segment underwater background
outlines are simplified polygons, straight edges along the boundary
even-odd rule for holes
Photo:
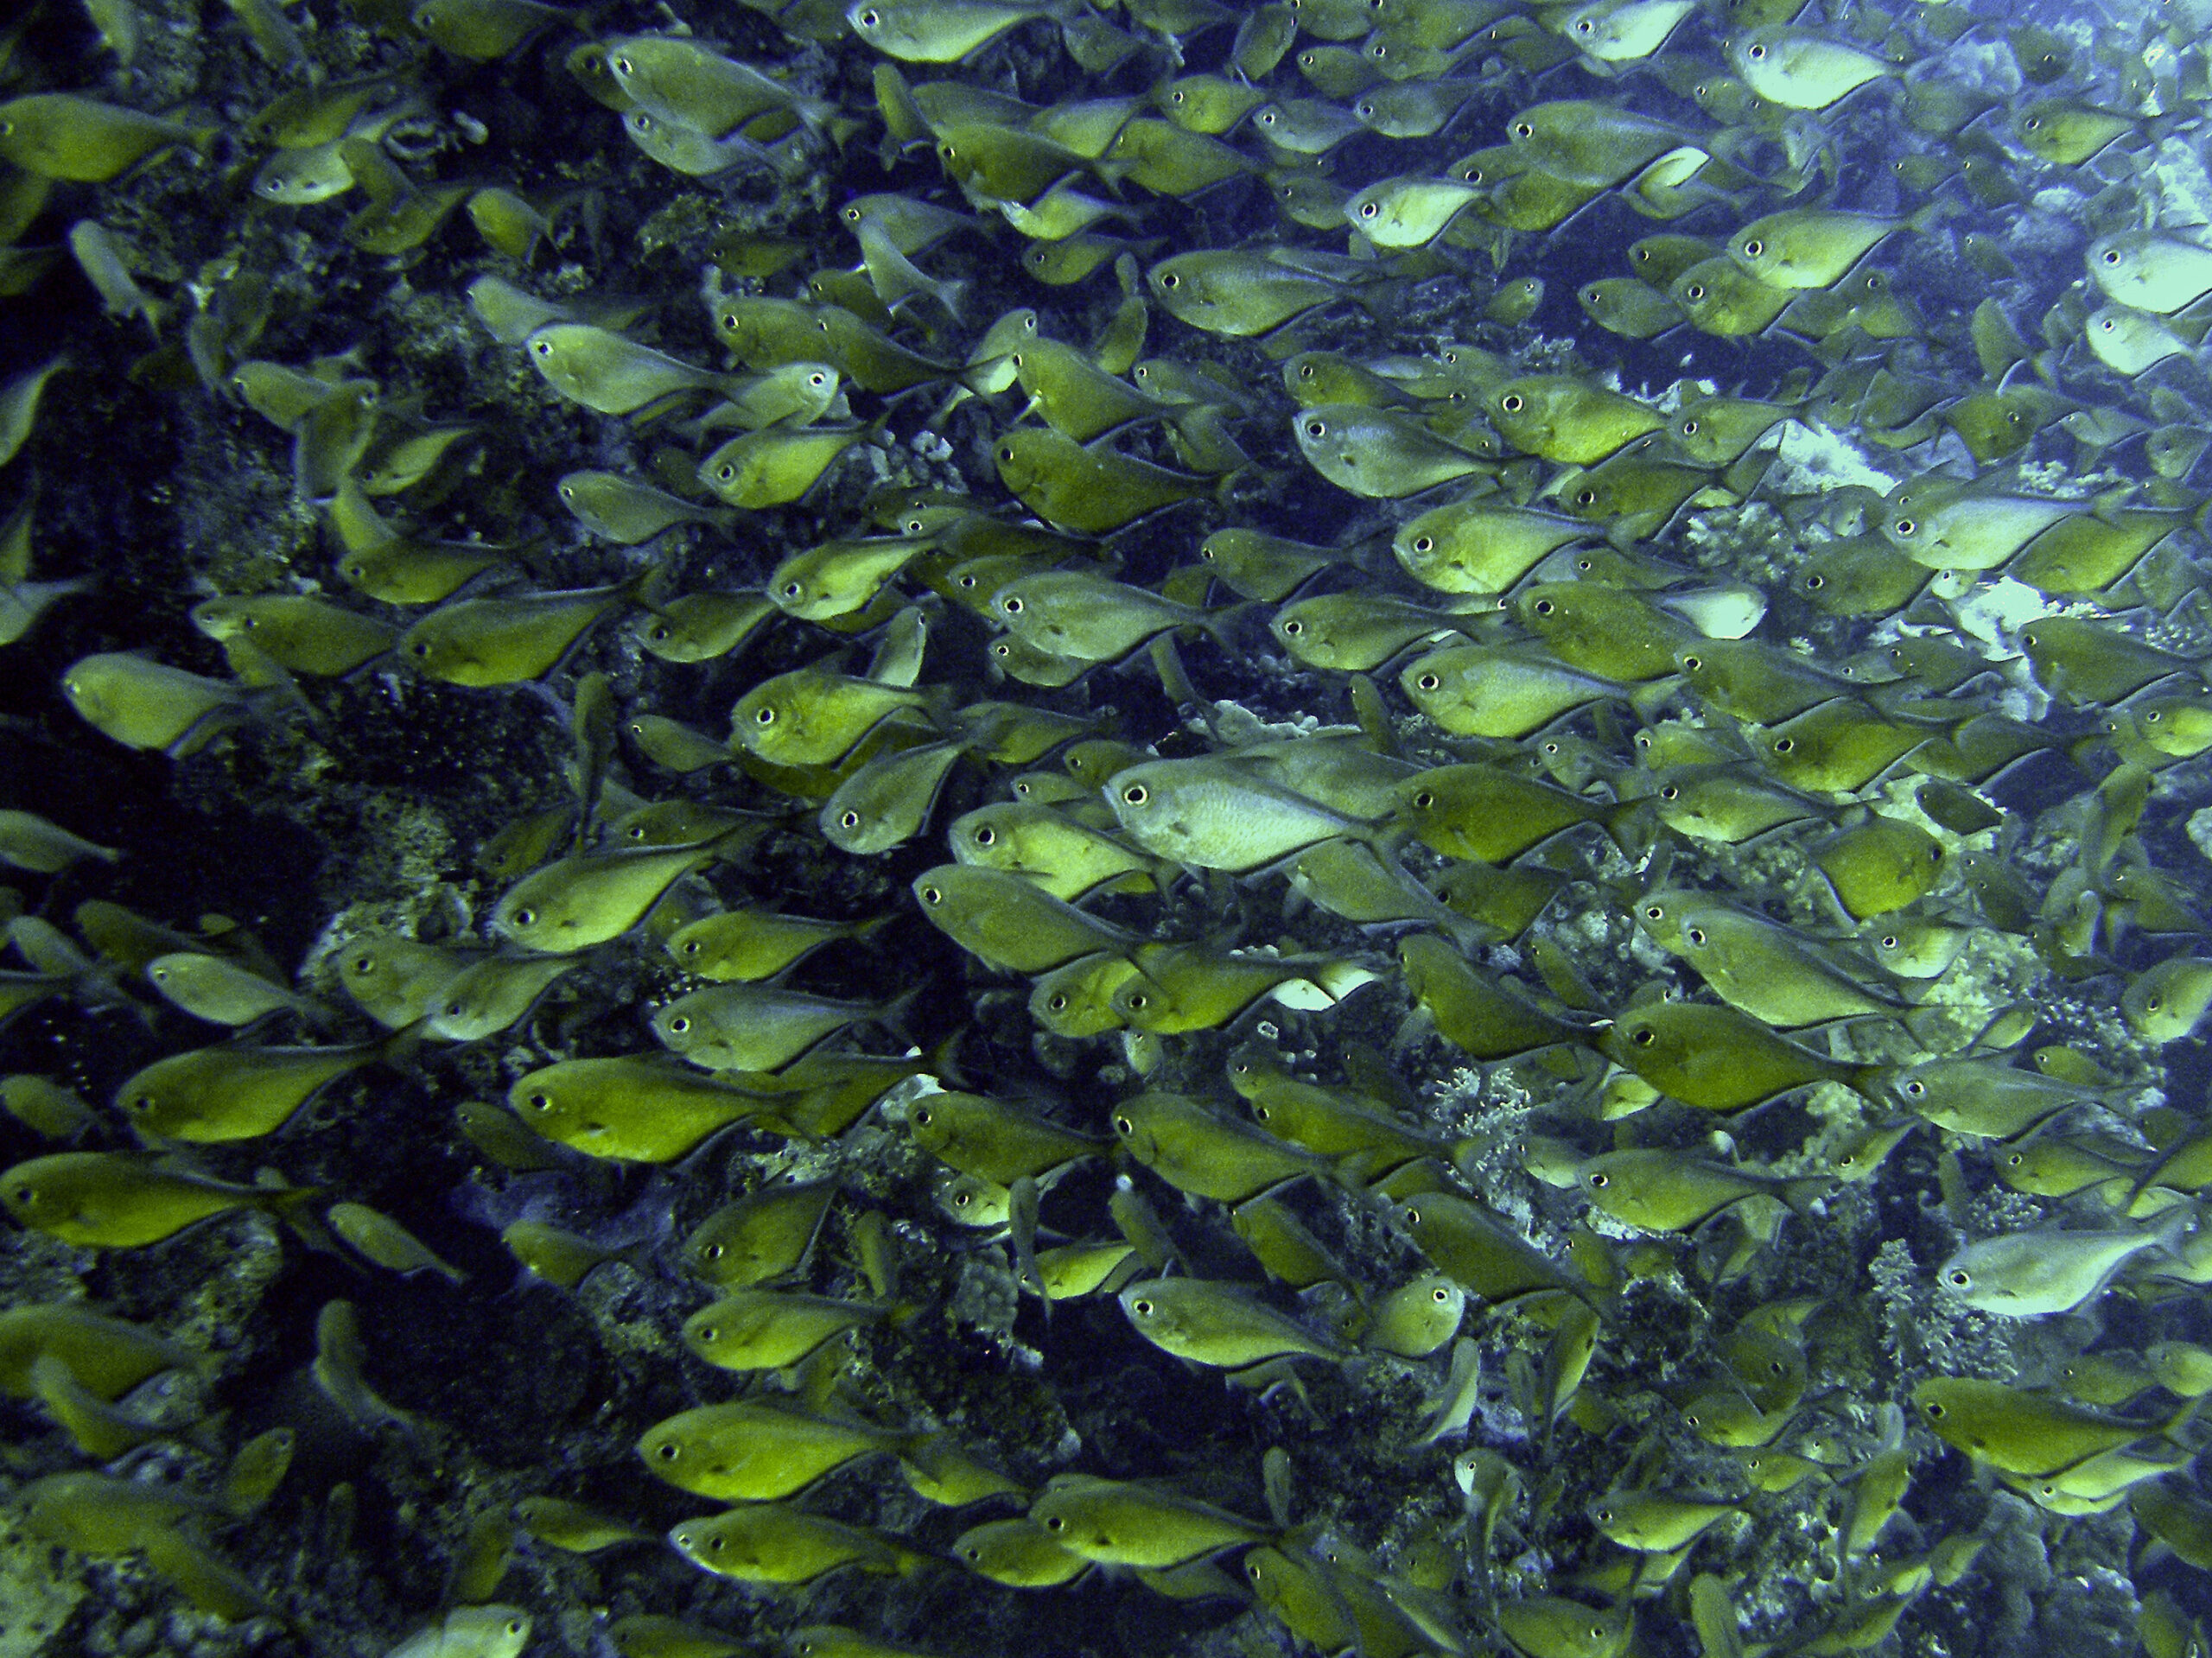
[[[0,31],[0,1655],[1325,1655],[2202,1654],[2212,1614],[2206,1054],[2212,616],[2203,589],[2212,306],[2212,13],[2198,0],[2083,11],[1765,0],[35,0]]]

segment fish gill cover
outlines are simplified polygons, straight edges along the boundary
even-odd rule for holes
[[[1362,1655],[2202,1652],[2212,1599],[2206,1083],[2212,622],[2203,588],[2212,267],[2204,0],[2037,21],[1993,5],[1770,0],[38,0],[0,28],[0,1650],[66,1654]]]

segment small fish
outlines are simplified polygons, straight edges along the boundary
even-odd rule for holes
[[[614,332],[582,322],[554,321],[539,327],[523,341],[525,355],[550,386],[563,397],[602,414],[626,415],[671,397],[726,392],[734,383],[728,377],[701,370],[636,343]]]
[[[1124,1288],[1117,1299],[1139,1336],[1177,1357],[1213,1368],[1238,1371],[1290,1355],[1335,1359],[1346,1350],[1333,1341],[1321,1338],[1236,1284],[1190,1278],[1147,1280]]]
[[[241,686],[188,672],[130,652],[100,653],[77,659],[62,674],[61,690],[73,709],[103,734],[129,747],[162,750],[181,758],[198,751],[222,727],[250,716],[259,705],[257,696]]]
[[[48,1233],[66,1242],[92,1248],[136,1248],[160,1241],[200,1220],[246,1206],[287,1214],[318,1196],[312,1189],[238,1185],[207,1178],[161,1159],[125,1153],[58,1153],[16,1165],[0,1174],[0,1204],[21,1223]]]
[[[556,491],[561,501],[588,530],[620,545],[639,545],[678,524],[700,524],[726,529],[732,521],[730,513],[709,510],[621,474],[601,470],[569,473],[556,481]]]
[[[2070,1230],[2049,1226],[2004,1235],[1963,1247],[1938,1269],[1937,1282],[1977,1311],[2010,1318],[2039,1318],[2069,1312],[2090,1301],[2131,1258],[2146,1249],[2169,1248],[2190,1224],[2184,1213],[2176,1211],[2173,1218],[2158,1228],[2112,1231]]]
[[[1225,1548],[1267,1540],[1268,1529],[1220,1509],[1152,1487],[1077,1474],[1060,1474],[1051,1479],[1030,1505],[1029,1517],[1065,1549],[1098,1564],[1163,1570]]]
[[[652,576],[650,570],[611,587],[537,593],[517,597],[466,599],[451,602],[416,622],[398,639],[398,655],[417,671],[445,683],[478,688],[518,683],[539,678],[557,664],[594,624],[632,600]]]
[[[494,1603],[453,1608],[391,1649],[385,1658],[517,1658],[528,1645],[535,1620],[524,1609],[510,1604]]]
[[[409,1039],[399,1037],[341,1047],[262,1047],[229,1045],[174,1053],[142,1068],[118,1086],[115,1106],[139,1132],[162,1139],[213,1145],[273,1134],[328,1084],[355,1070],[404,1051]]]
[[[147,964],[145,976],[166,1000],[193,1016],[230,1026],[247,1026],[280,1009],[291,1011],[317,1025],[328,1022],[331,1010],[230,959],[198,951],[166,953]]]
[[[119,850],[105,847],[79,836],[34,812],[13,808],[0,810],[0,862],[36,873],[54,874],[88,857],[112,865],[123,856]]]
[[[654,1425],[639,1439],[636,1451],[650,1472],[679,1490],[717,1501],[750,1504],[773,1502],[797,1493],[833,1471],[865,1456],[901,1452],[916,1443],[916,1436],[750,1400],[739,1400],[689,1409]]]
[[[465,1282],[466,1274],[447,1262],[393,1219],[359,1204],[343,1203],[332,1205],[323,1217],[334,1233],[370,1261],[403,1275],[425,1270],[434,1271],[454,1283]]]
[[[184,143],[202,148],[213,136],[213,129],[195,128],[72,93],[44,92],[15,98],[0,104],[0,157],[35,176],[92,184],[109,182],[152,154]]]
[[[850,1002],[761,985],[726,981],[677,998],[656,1011],[652,1020],[655,1034],[666,1047],[696,1065],[713,1070],[778,1071],[836,1033],[862,1021],[895,1025],[916,990],[879,1003]]]
[[[588,1155],[636,1162],[671,1163],[721,1128],[772,1110],[775,1098],[641,1054],[557,1061],[517,1079],[508,1092],[509,1107],[531,1130]]]
[[[526,876],[503,893],[491,918],[497,931],[526,950],[556,955],[574,953],[619,937],[638,924],[677,880],[713,861],[715,842],[702,844],[603,849],[572,854]]]
[[[902,1316],[897,1309],[787,1292],[746,1288],[727,1295],[687,1318],[681,1331],[685,1344],[696,1356],[718,1369],[740,1372],[779,1369],[797,1364],[831,1339],[852,1331]]]
[[[928,1560],[888,1537],[772,1502],[751,1502],[707,1519],[684,1521],[670,1530],[669,1540],[677,1553],[706,1572],[747,1584],[804,1585],[842,1566],[853,1566],[875,1575],[905,1575],[916,1570]]]

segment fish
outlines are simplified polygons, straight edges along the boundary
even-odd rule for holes
[[[899,1452],[913,1443],[914,1436],[765,1403],[742,1400],[699,1407],[665,1419],[647,1430],[637,1443],[637,1453],[654,1476],[681,1490],[726,1502],[773,1502],[802,1490],[832,1471],[861,1457]]]
[[[60,1153],[16,1164],[0,1173],[0,1204],[20,1223],[82,1248],[131,1248],[157,1242],[203,1219],[246,1207],[290,1215],[319,1196],[313,1189],[243,1185],[220,1181],[159,1158],[125,1153]]]
[[[1964,1246],[1937,1269],[1937,1281],[1943,1288],[1978,1311],[2009,1318],[2039,1318],[2072,1312],[2094,1298],[2132,1257],[2147,1249],[2169,1248],[2189,1222],[2177,1212],[2176,1218],[2158,1228],[2119,1231],[2072,1230],[2043,1227],[2006,1234]]]
[[[800,1363],[825,1343],[842,1335],[896,1316],[894,1310],[785,1292],[751,1289],[725,1296],[686,1318],[682,1332],[686,1346],[698,1357],[718,1369],[736,1371],[779,1369]]]
[[[533,1133],[589,1156],[644,1163],[667,1163],[681,1158],[709,1136],[732,1124],[772,1114],[778,1097],[640,1055],[559,1060],[519,1077],[508,1089],[508,1107]]]
[[[1211,1505],[1148,1487],[1079,1474],[1059,1474],[1051,1479],[1030,1503],[1029,1518],[1064,1549],[1096,1564],[1163,1570],[1224,1548],[1264,1540],[1267,1529]]]
[[[38,92],[0,101],[0,157],[27,173],[44,179],[94,184],[108,182],[154,154],[183,144],[203,149],[215,137],[215,128],[192,126],[70,92]]]
[[[1823,1178],[1788,1179],[1657,1148],[1636,1148],[1602,1153],[1576,1166],[1577,1185],[1596,1208],[1617,1220],[1643,1230],[1659,1232],[1694,1229],[1726,1210],[1760,1195],[1778,1198],[1795,1209],[1808,1207],[1830,1184]]]
[[[1140,1337],[1179,1358],[1214,1368],[1237,1371],[1291,1355],[1334,1359],[1345,1350],[1332,1341],[1324,1340],[1234,1283],[1186,1278],[1143,1280],[1123,1288],[1118,1298],[1125,1315]]]
[[[404,1036],[348,1046],[283,1048],[230,1045],[172,1053],[141,1069],[118,1085],[113,1103],[138,1132],[160,1140],[213,1145],[276,1133],[314,1096],[339,1078],[374,1062],[405,1053],[412,1038]]]
[[[861,1021],[895,1024],[915,992],[874,1003],[850,1002],[763,985],[732,981],[677,997],[654,1012],[653,1032],[664,1045],[692,1064],[711,1070],[777,1071],[836,1034]]]

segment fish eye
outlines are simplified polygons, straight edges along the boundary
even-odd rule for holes
[[[718,1339],[718,1331],[714,1325],[702,1325],[696,1328],[695,1334],[700,1341],[711,1344]]]
[[[550,357],[553,351],[552,342],[544,340],[539,340],[532,343],[531,348],[536,354],[541,357]]]
[[[1069,998],[1064,994],[1056,994],[1047,1001],[1050,1010],[1057,1013],[1065,1011],[1069,1003]]]
[[[1688,929],[1684,935],[1693,945],[1703,946],[1707,941],[1707,934],[1700,929]]]
[[[677,1445],[672,1442],[664,1441],[656,1448],[655,1454],[663,1462],[672,1462],[679,1457],[680,1451]]]
[[[1587,16],[1577,20],[1573,26],[1576,33],[1586,36],[1594,32],[1594,23]]]
[[[1764,243],[1758,238],[1751,238],[1745,243],[1742,251],[1745,257],[1754,258],[1760,257],[1764,251]]]
[[[1302,635],[1304,630],[1302,622],[1295,619],[1281,623],[1281,630],[1287,637],[1296,637]]]
[[[525,906],[516,911],[513,914],[512,919],[517,925],[526,928],[533,925],[537,918],[537,915],[534,909]]]
[[[1767,48],[1763,45],[1755,44],[1747,48],[1745,55],[1754,61],[1763,61],[1767,54]]]
[[[1438,1305],[1448,1305],[1451,1298],[1451,1292],[1445,1287],[1438,1286],[1432,1291],[1432,1299]]]
[[[1171,93],[1170,101],[1179,105],[1186,101],[1186,93],[1182,89],[1177,89]]]
[[[1586,488],[1578,492],[1576,497],[1576,504],[1586,507],[1593,505],[1598,498],[1597,493],[1593,489]]]
[[[1363,100],[1356,107],[1355,114],[1363,118],[1372,118],[1376,110],[1371,100]],[[1374,208],[1371,203],[1362,208],[1363,213],[1371,215]]]
[[[861,822],[860,814],[849,809],[840,816],[840,826],[849,831],[858,827]]]
[[[1010,595],[1001,601],[1001,607],[1005,613],[1011,616],[1020,614],[1024,609],[1024,601],[1017,595]]]
[[[1149,791],[1141,784],[1130,785],[1122,791],[1122,798],[1124,804],[1134,807],[1144,805],[1149,800]]]
[[[1601,1171],[1589,1175],[1589,1184],[1592,1189],[1605,1189],[1610,1185],[1609,1176]]]
[[[877,28],[880,22],[880,12],[872,8],[861,13],[858,20],[859,26],[868,29]]]
[[[1420,677],[1416,683],[1420,689],[1428,691],[1434,691],[1440,687],[1440,677],[1432,672]]]
[[[1508,393],[1500,399],[1500,406],[1503,410],[1509,413],[1518,413],[1525,407],[1525,399],[1519,394]]]
[[[1670,802],[1679,798],[1681,792],[1679,785],[1667,785],[1660,791],[1661,797]],[[1656,911],[1652,912],[1656,917],[1659,912]]]
[[[680,1035],[686,1033],[690,1027],[691,1022],[688,1016],[678,1015],[667,1020],[666,1027],[671,1033]]]
[[[1686,297],[1694,302],[1700,302],[1706,297],[1707,290],[1703,283],[1694,283],[1685,289]]]
[[[797,599],[803,595],[804,588],[802,583],[795,581],[785,583],[782,590],[784,596],[788,599]]]
[[[1426,554],[1434,549],[1436,543],[1433,537],[1424,535],[1415,538],[1411,544],[1414,551],[1422,554]]]
[[[1684,420],[1681,429],[1683,435],[1694,435],[1700,429],[1700,422],[1694,417],[1688,417]]]
[[[1879,948],[1886,950],[1893,950],[1900,947],[1902,942],[1895,934],[1885,936],[1878,941]]]
[[[1916,534],[1918,527],[1916,520],[1910,518],[1903,518],[1897,521],[1894,526],[1894,533],[1899,536],[1909,537]]]
[[[410,643],[409,647],[410,652],[418,657],[428,658],[432,653],[432,646],[429,640],[419,638]]]
[[[773,724],[776,718],[776,713],[773,706],[764,706],[758,709],[754,717],[757,725],[764,727]]]
[[[1556,607],[1554,601],[1549,599],[1542,599],[1535,602],[1530,608],[1537,614],[1548,617],[1553,614]]]
[[[1154,1304],[1149,1300],[1140,1300],[1132,1303],[1132,1311],[1140,1317],[1150,1317],[1154,1309]]]
[[[527,1626],[523,1619],[510,1619],[505,1626],[505,1632],[512,1636],[519,1636],[526,1631]]]
[[[1133,1121],[1125,1115],[1118,1115],[1114,1120],[1114,1126],[1117,1134],[1126,1136],[1135,1134],[1135,1126]]]
[[[1515,123],[1512,130],[1513,136],[1525,139],[1533,137],[1535,130],[1532,124],[1525,121]]]
[[[1687,671],[1694,672],[1700,670],[1703,664],[1701,657],[1693,655],[1688,655],[1683,657],[1682,665]]]
[[[1910,1097],[1916,1099],[1925,1096],[1927,1091],[1926,1085],[1923,1082],[1915,1079],[1905,1083],[1903,1091]]]
[[[2121,262],[2121,254],[2118,249],[2107,249],[2101,257],[2102,263],[2108,266],[2118,266]]]
[[[1064,1516],[1056,1515],[1047,1517],[1043,1522],[1047,1529],[1057,1532],[1065,1529],[1066,1521]]]
[[[1656,922],[1663,918],[1665,912],[1664,906],[1656,904],[1645,906],[1644,914],[1648,920]]]
[[[1818,591],[1826,586],[1824,576],[1817,573],[1808,575],[1803,584],[1808,591]]]
[[[1962,1269],[1955,1269],[1947,1275],[1947,1280],[1955,1287],[1964,1288],[1971,1284],[1971,1274]]]
[[[1308,420],[1306,428],[1306,435],[1310,438],[1317,440],[1325,437],[1328,429],[1326,422],[1320,420]]]
[[[998,453],[998,457],[1002,464],[1012,464],[1015,459],[1015,452],[1011,445],[1002,445]]]
[[[922,888],[919,895],[925,905],[935,905],[941,902],[944,895],[941,888],[933,886]]]
[[[716,469],[716,476],[719,480],[726,483],[734,480],[736,475],[736,467],[732,463],[725,462]]]
[[[1633,1032],[1631,1039],[1638,1047],[1648,1047],[1656,1041],[1656,1032],[1647,1026]]]

